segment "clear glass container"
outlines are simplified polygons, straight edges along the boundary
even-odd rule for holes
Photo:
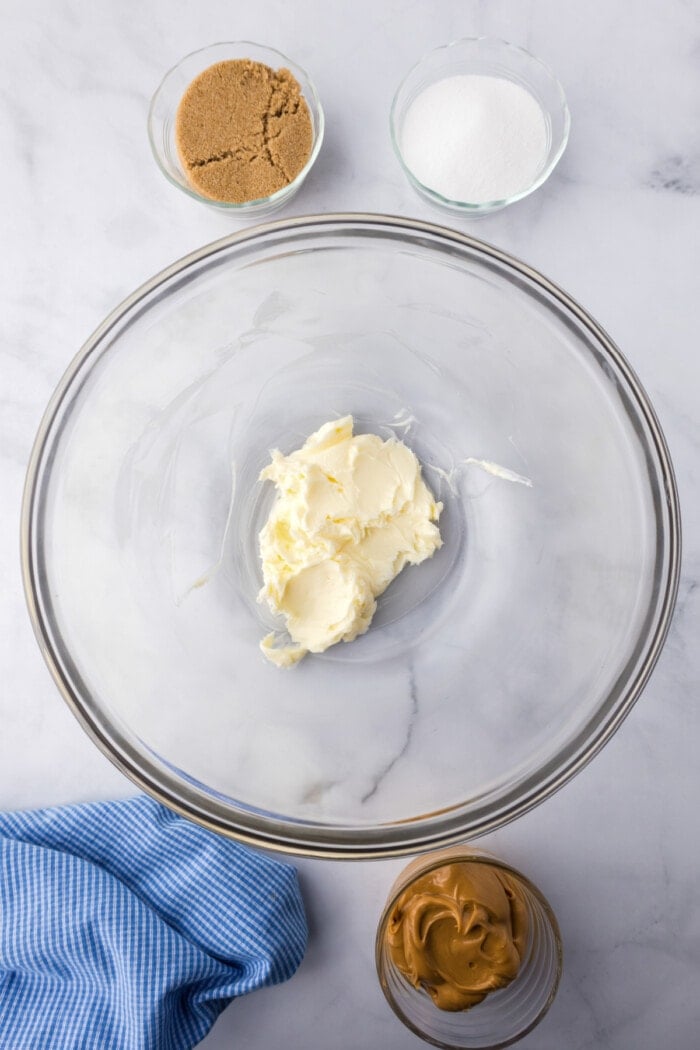
[[[525,50],[500,39],[481,37],[461,39],[433,50],[423,57],[408,73],[398,88],[391,107],[390,124],[392,143],[398,159],[410,183],[422,197],[440,208],[473,217],[495,211],[524,198],[543,184],[551,174],[566,148],[570,127],[570,115],[562,86],[545,64]],[[527,90],[539,104],[546,124],[547,146],[541,167],[530,184],[518,193],[505,199],[477,202],[449,199],[420,181],[405,161],[402,149],[402,130],[405,117],[415,99],[430,85],[445,78],[465,74],[504,78]]]
[[[558,924],[550,905],[536,886],[520,872],[484,851],[465,846],[458,846],[425,855],[411,863],[398,877],[392,887],[378,926],[375,947],[375,961],[382,990],[398,1018],[417,1035],[433,1045],[446,1049],[495,1050],[520,1040],[541,1021],[554,1000],[562,973],[563,953]],[[387,934],[392,914],[401,895],[417,880],[444,866],[462,862],[484,865],[503,873],[516,884],[527,915],[527,939],[518,974],[506,987],[490,992],[483,1001],[466,1010],[452,1012],[439,1009],[425,990],[415,988],[397,968],[388,945]]]
[[[168,71],[152,98],[148,118],[148,135],[154,157],[161,171],[170,182],[197,201],[241,219],[264,216],[274,212],[287,203],[298,191],[315,162],[322,144],[324,132],[324,114],[316,89],[308,73],[281,52],[250,41],[216,43],[189,54]],[[308,106],[313,130],[313,145],[308,161],[293,181],[270,196],[240,203],[217,201],[198,193],[186,177],[178,153],[175,137],[175,118],[180,101],[186,89],[195,77],[215,63],[236,59],[247,59],[264,64],[274,69],[287,68],[298,81]]]
[[[29,465],[22,525],[22,555],[27,602],[42,650],[67,702],[100,746],[140,787],[207,827],[257,844],[327,856],[374,856],[417,852],[487,832],[539,803],[573,776],[610,737],[641,693],[662,647],[676,597],[681,528],[672,468],[658,422],[641,385],[618,348],[584,310],[544,276],[489,245],[439,226],[381,215],[326,215],[294,219],[240,232],[190,254],[139,288],[104,321],[71,363],[46,412]],[[353,413],[358,430],[400,437],[416,453],[442,510],[442,548],[424,564],[405,569],[382,596],[369,632],[283,671],[269,664],[258,649],[262,637],[281,625],[256,598],[262,581],[257,537],[270,509],[272,485],[258,481],[272,448],[292,451],[328,419]]]

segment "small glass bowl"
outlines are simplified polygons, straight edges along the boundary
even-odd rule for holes
[[[324,115],[317,91],[309,75],[280,51],[248,41],[216,43],[187,55],[166,74],[152,98],[148,118],[148,131],[151,148],[159,168],[169,181],[197,201],[241,219],[266,215],[277,210],[289,201],[300,188],[318,156],[324,135]],[[239,203],[214,200],[199,193],[186,178],[178,153],[175,138],[175,120],[178,106],[186,89],[195,77],[215,63],[236,59],[248,59],[265,64],[274,69],[287,68],[298,81],[309,109],[313,133],[313,145],[308,161],[293,181],[270,196]]]
[[[423,57],[407,74],[395,94],[390,115],[391,136],[395,152],[404,171],[415,190],[431,203],[448,210],[474,216],[496,211],[529,195],[546,181],[561,157],[567,144],[570,127],[570,115],[562,87],[547,66],[524,49],[497,38],[480,37],[462,39],[436,48]],[[404,119],[413,101],[430,85],[445,78],[465,74],[485,75],[505,78],[527,90],[538,102],[545,118],[547,134],[547,149],[544,162],[532,183],[517,194],[504,199],[475,203],[446,198],[420,181],[406,163],[401,146]]]
[[[497,1050],[521,1039],[541,1021],[555,998],[562,971],[563,950],[557,920],[549,904],[537,887],[518,871],[484,851],[464,844],[430,853],[414,860],[399,875],[391,889],[377,929],[375,955],[378,977],[385,996],[396,1015],[409,1029],[425,1041],[445,1050]],[[387,935],[390,918],[398,899],[407,887],[430,872],[449,864],[461,862],[483,864],[503,872],[519,884],[528,911],[529,929],[526,950],[517,977],[506,987],[489,993],[483,1001],[467,1010],[453,1012],[438,1009],[426,991],[414,988],[395,965],[387,948]]]

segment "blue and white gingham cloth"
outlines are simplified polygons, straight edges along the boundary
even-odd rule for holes
[[[147,797],[128,800],[0,815],[0,1050],[184,1050],[199,1043],[232,997],[290,978],[302,959],[308,934],[295,869],[218,836],[180,818]]]

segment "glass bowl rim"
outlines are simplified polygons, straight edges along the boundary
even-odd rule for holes
[[[448,227],[405,217],[365,213],[327,213],[294,217],[249,227],[194,250],[149,279],[116,307],[80,348],[61,378],[42,417],[28,463],[21,512],[20,545],[22,579],[30,619],[41,653],[63,698],[94,743],[138,787],[185,818],[250,845],[294,854],[335,859],[362,859],[410,855],[470,840],[500,827],[535,807],[573,778],[612,737],[640,695],[661,653],[671,622],[678,589],[681,553],[680,509],[674,471],[665,439],[653,407],[634,371],[606,332],[574,299],[538,271],[500,249]],[[603,701],[569,744],[503,794],[470,814],[468,799],[426,815],[373,825],[349,824],[332,825],[275,815],[261,815],[253,806],[242,808],[195,790],[184,777],[173,775],[154,763],[101,714],[99,700],[74,685],[80,678],[67,649],[54,641],[54,623],[44,607],[42,548],[37,528],[51,465],[54,429],[64,405],[69,402],[74,380],[111,330],[140,303],[172,279],[230,249],[241,248],[250,241],[322,231],[328,227],[352,233],[359,230],[389,231],[391,237],[411,237],[453,250],[466,251],[508,269],[554,299],[586,329],[627,384],[634,404],[650,432],[647,444],[662,482],[659,506],[667,517],[667,529],[657,530],[657,550],[667,555],[658,599],[635,661],[635,673],[621,687],[607,711]]]
[[[554,978],[547,998],[540,1010],[524,1029],[513,1037],[490,1045],[486,1050],[501,1050],[521,1040],[541,1022],[554,1002],[562,977],[564,952],[560,927],[554,911],[548,899],[536,884],[520,870],[486,850],[465,843],[416,859],[425,861],[411,877],[404,877],[411,864],[399,872],[391,887],[377,925],[375,940],[375,967],[380,986],[389,1005],[401,1023],[421,1039],[443,1050],[458,1050],[456,1044],[444,1042],[426,1034],[406,1016],[394,998],[382,972],[383,947],[386,929],[390,915],[399,898],[412,883],[448,864],[464,862],[484,864],[501,870],[519,880],[537,900],[551,929],[555,946],[556,962]]]
[[[222,210],[243,215],[280,204],[300,187],[316,161],[324,139],[325,115],[315,83],[305,68],[276,48],[247,39],[234,41],[219,41],[197,49],[185,55],[166,71],[151,98],[147,119],[147,130],[151,152],[162,175],[173,185],[196,201]],[[317,125],[314,129],[314,139],[311,152],[305,165],[292,181],[270,195],[242,202],[219,201],[201,194],[191,187],[173,177],[163,164],[157,144],[154,126],[156,105],[170,77],[188,60],[217,48],[249,46],[279,57],[283,65],[289,66],[292,73],[296,70],[305,77],[318,116]]]
[[[571,116],[563,86],[548,64],[526,49],[502,38],[482,35],[474,37],[462,37],[436,47],[425,53],[410,68],[402,78],[394,94],[390,110],[390,131],[393,150],[405,175],[418,191],[439,205],[464,214],[474,214],[495,210],[520,201],[542,186],[548,179],[559,162],[568,144],[571,124]],[[428,59],[442,51],[446,51],[467,44],[473,45],[486,44],[495,44],[525,56],[527,60],[538,65],[546,74],[559,94],[564,120],[564,130],[558,147],[538,176],[526,189],[509,197],[477,203],[452,199],[444,196],[418,179],[404,159],[399,142],[400,129],[397,124],[397,107],[399,95],[408,81]]]

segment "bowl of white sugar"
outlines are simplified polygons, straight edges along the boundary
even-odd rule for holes
[[[391,108],[391,133],[396,154],[413,187],[433,204],[465,214],[482,214],[500,209],[527,196],[546,181],[563,154],[569,136],[570,116],[563,89],[547,66],[528,52],[505,41],[481,37],[464,39],[434,49],[411,69],[398,88]]]

